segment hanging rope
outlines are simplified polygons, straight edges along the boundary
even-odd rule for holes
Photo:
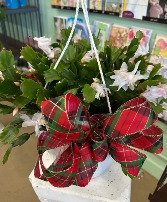
[[[91,49],[94,50],[98,65],[102,81],[102,82],[105,88],[106,86],[106,85],[102,69],[99,57],[95,43],[93,37],[91,30],[89,21],[89,17],[87,9],[87,3],[83,0],[81,0],[82,7],[86,23],[88,29],[90,42],[91,46]],[[79,10],[79,6],[80,0],[77,0],[76,11],[74,21],[70,35],[65,46],[63,50],[54,67],[54,71],[57,68],[61,60],[69,45],[73,35],[77,21]],[[108,91],[105,89],[104,89],[106,97],[109,110],[109,113],[112,113],[111,106],[108,94]],[[45,90],[47,88],[48,82],[45,86]]]
[[[71,32],[64,48],[62,52],[61,53],[61,54],[58,59],[53,69],[54,69],[55,71],[58,66],[60,62],[63,57],[63,56],[67,49],[72,38],[75,28],[76,25],[79,12],[79,0],[77,0],[76,11],[74,19],[74,22],[72,27]],[[47,88],[48,84],[47,82],[44,88],[45,90]]]
[[[61,54],[56,63],[54,67],[54,69],[56,69],[60,62],[62,58],[68,47],[73,35],[77,21],[79,10],[79,0],[77,0],[76,12],[75,16],[74,21],[70,35],[64,48]]]
[[[89,26],[90,26],[89,18],[87,10],[87,6],[86,2],[84,2],[85,4],[86,12],[86,16]],[[89,36],[91,46],[91,50],[95,49],[93,47],[92,41],[90,37],[90,33]]]
[[[102,69],[99,57],[95,43],[93,37],[90,26],[89,22],[88,18],[89,19],[87,8],[87,5],[85,1],[83,0],[81,0],[82,7],[86,23],[88,30],[91,43],[93,47],[94,53],[95,51],[95,56],[97,60],[98,65],[101,77],[103,85],[106,87],[106,85]],[[106,95],[108,107],[109,108],[109,112],[112,113],[111,106],[107,90],[105,88],[104,90]]]

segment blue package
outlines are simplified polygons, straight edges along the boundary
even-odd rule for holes
[[[85,24],[83,23],[77,23],[75,28],[75,32],[77,33],[81,32],[81,38],[84,39],[89,39],[89,35],[88,30]]]
[[[74,17],[71,17],[67,19],[67,27],[72,27],[74,21]],[[83,23],[83,19],[81,18],[77,18],[77,23]]]

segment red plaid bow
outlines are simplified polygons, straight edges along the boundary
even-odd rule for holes
[[[134,147],[158,154],[162,151],[162,130],[153,124],[157,119],[156,115],[151,109],[149,104],[142,98],[136,98],[129,101],[119,108],[116,113],[110,115],[100,114],[90,116],[86,108],[77,97],[72,94],[67,94],[64,96],[58,97],[54,99],[45,101],[42,104],[42,112],[48,122],[49,131],[42,133],[38,140],[39,161],[37,163],[35,170],[35,177],[49,181],[53,186],[60,187],[67,187],[73,184],[80,186],[86,186],[89,182],[98,165],[98,162],[104,161],[108,153],[118,162],[120,163],[124,171],[125,172],[132,176],[137,176],[147,156],[131,148]],[[45,168],[42,158],[43,154],[45,151],[59,147],[64,148],[59,158],[55,160],[49,168]],[[43,173],[44,174],[40,174],[39,164]]]

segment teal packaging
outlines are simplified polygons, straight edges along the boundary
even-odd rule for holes
[[[19,7],[19,3],[18,0],[8,0],[4,1],[4,2],[7,7],[7,8],[11,9],[15,9]]]

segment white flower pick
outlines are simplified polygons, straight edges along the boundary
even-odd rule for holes
[[[148,54],[149,50],[149,47],[142,45],[141,44],[138,48],[138,49],[135,54],[132,58],[130,58],[129,62],[132,62],[137,58],[142,55],[142,56]]]
[[[3,74],[0,70],[0,79],[4,80]]]
[[[95,51],[93,50],[91,50],[87,52],[81,60],[82,63],[87,63],[91,61],[91,60],[95,58]]]
[[[0,124],[0,134],[2,132],[5,127],[4,126],[1,122]]]
[[[147,79],[149,75],[148,74],[142,75],[141,76],[140,71],[136,71],[138,70],[138,67],[140,63],[140,61],[138,61],[135,65],[135,67],[133,71],[132,72],[128,72],[128,67],[126,63],[124,62],[121,67],[120,70],[114,70],[115,75],[114,75],[109,78],[114,79],[114,83],[110,86],[118,86],[118,92],[122,87],[125,91],[129,88],[128,87],[132,90],[134,90],[135,86],[137,81],[143,79]]]
[[[78,33],[76,33],[73,39],[74,41],[74,43],[76,43],[82,39],[81,34],[82,34],[82,30],[79,30]]]
[[[46,123],[42,114],[43,113],[35,113],[32,118],[32,120],[28,115],[24,114],[22,114],[21,113],[20,118],[24,120],[23,124],[22,122],[22,127],[33,126],[35,127],[35,131],[36,135],[37,136],[39,137],[42,131],[40,131],[40,129],[42,125],[45,126],[46,124]]]
[[[105,87],[105,85],[100,83],[100,80],[96,78],[93,78],[94,81],[91,85],[92,88],[97,91],[96,96],[95,94],[95,98],[100,100],[100,97],[105,97],[106,96],[106,92],[104,91],[108,91],[110,94],[110,89]]]
[[[163,112],[158,115],[158,117],[164,119],[166,122],[167,120],[167,103],[165,102],[163,102],[162,105],[163,109],[164,108]]]
[[[51,38],[47,38],[44,36],[42,37],[38,37],[40,38],[35,37],[34,40],[38,42],[38,47],[42,50],[47,54],[49,54],[51,51],[50,44],[51,46]]]
[[[43,37],[38,37],[40,38],[35,37],[34,40],[36,40],[38,43],[38,47],[46,54],[49,59],[54,59],[55,55],[55,54],[59,54],[61,51],[61,49],[59,48],[52,48],[51,45],[51,38],[46,38],[45,36]]]
[[[158,74],[161,75],[162,75],[163,78],[167,78],[167,65],[165,65],[159,70]]]
[[[152,87],[147,86],[147,90],[142,93],[141,96],[145,97],[148,101],[154,103],[154,105],[157,105],[164,97],[166,100],[167,96],[167,85],[165,84],[161,84],[157,86],[150,86]]]
[[[12,113],[14,117],[17,113],[18,113],[19,109],[17,106],[13,111]]]

